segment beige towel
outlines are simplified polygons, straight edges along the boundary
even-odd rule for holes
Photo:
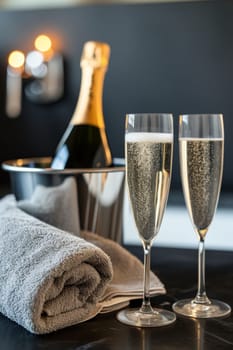
[[[101,309],[101,313],[109,312],[121,308],[126,305],[127,305],[130,300],[142,298],[143,289],[143,265],[137,258],[117,243],[111,240],[102,237],[94,233],[81,231],[81,236],[86,240],[101,248],[110,258],[113,266],[113,279],[108,285],[101,299],[102,308]],[[151,272],[150,277],[150,295],[153,296],[160,294],[164,294],[165,290],[164,286],[154,273]]]

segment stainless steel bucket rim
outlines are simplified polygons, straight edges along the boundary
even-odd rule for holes
[[[17,159],[4,161],[2,164],[2,168],[7,171],[14,172],[27,172],[31,173],[58,174],[76,174],[87,173],[118,172],[125,171],[125,167],[120,165],[121,166],[116,166],[101,168],[68,168],[63,170],[59,169],[53,169],[48,166],[51,164],[51,157],[36,157],[34,158],[19,158]],[[40,164],[49,165],[45,167],[31,167],[27,166],[31,163]]]

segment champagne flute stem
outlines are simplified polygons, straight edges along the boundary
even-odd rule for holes
[[[151,251],[151,242],[148,243],[148,242],[143,241],[144,257],[144,271],[143,290],[143,302],[140,311],[144,313],[149,313],[153,312],[150,301],[150,271]]]
[[[201,237],[199,242],[198,255],[198,289],[197,294],[194,300],[195,303],[202,304],[210,304],[210,302],[206,294],[205,279],[205,252],[204,239],[205,238]]]

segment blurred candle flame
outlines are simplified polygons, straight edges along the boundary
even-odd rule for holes
[[[44,58],[47,62],[53,55],[52,41],[48,36],[44,34],[41,34],[37,36],[34,42],[35,49],[42,53],[44,57]]]
[[[25,56],[23,52],[18,50],[15,50],[11,52],[8,57],[8,64],[10,68],[16,72],[21,73],[23,71],[24,67],[25,60]]]
[[[33,101],[45,102],[58,100],[63,95],[63,59],[61,54],[57,52],[55,47],[57,46],[56,37],[51,38],[47,35],[41,33],[34,39],[34,48],[25,55],[22,51],[16,50],[9,53],[8,60],[6,82],[6,114],[10,117],[14,118],[20,116],[21,110],[22,88],[24,88],[26,96]],[[27,85],[23,85],[22,80],[29,78],[34,78]]]

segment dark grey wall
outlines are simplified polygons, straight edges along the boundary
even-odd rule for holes
[[[225,117],[226,152],[223,185],[223,190],[233,190],[233,164],[231,155],[233,143],[233,1],[220,1],[212,1],[142,5],[115,5],[81,6],[72,8],[49,10],[0,12],[0,161],[12,158],[48,155],[52,154],[59,139],[72,114],[79,91],[80,77],[79,61],[83,43],[88,40],[99,40],[108,42],[112,49],[110,66],[106,77],[104,95],[104,108],[107,130],[114,156],[123,156],[124,117],[127,112],[173,112],[175,120],[176,136],[179,113],[194,113],[223,112]],[[22,115],[17,120],[9,120],[4,113],[4,89],[5,63],[8,52],[16,48],[27,51],[31,48],[33,37],[42,32],[55,34],[60,39],[60,47],[66,59],[66,92],[64,98],[59,102],[49,106],[35,105],[24,98]],[[174,161],[173,188],[179,187],[178,152],[176,143]],[[2,182],[4,178],[1,172]]]

